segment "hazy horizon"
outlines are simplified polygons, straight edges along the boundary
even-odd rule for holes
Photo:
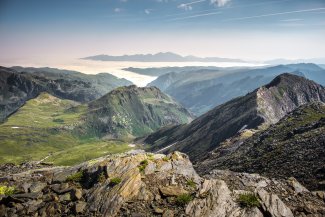
[[[283,58],[288,59],[301,59],[324,58],[325,43],[325,2],[321,0],[304,1],[300,0],[195,0],[92,0],[48,1],[34,0],[28,1],[10,0],[1,0],[0,5],[0,45],[2,49],[0,56],[0,63],[20,63],[41,64],[46,66],[47,62],[65,62],[84,57],[101,54],[115,55],[156,53],[161,52],[173,52],[184,56],[189,55],[204,57],[218,57],[260,61]]]

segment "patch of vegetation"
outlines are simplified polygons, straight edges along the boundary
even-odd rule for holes
[[[0,195],[4,195],[9,196],[15,193],[16,190],[15,187],[12,186],[0,185]]]
[[[115,178],[111,178],[110,181],[110,185],[113,186],[117,185],[117,184],[121,183],[122,179],[118,177],[113,177]]]
[[[154,160],[154,154],[148,153],[150,154],[147,154],[149,160],[152,160],[150,161]]]
[[[260,203],[256,195],[252,193],[248,193],[244,194],[240,194],[238,198],[238,204],[239,202],[241,206],[246,207],[259,207],[260,205]]]
[[[196,183],[192,180],[187,180],[186,185],[187,183],[187,186],[194,188],[196,187]]]
[[[192,199],[193,201],[193,197],[189,194],[185,194],[187,193],[183,194],[182,194],[177,197],[175,201],[176,203],[177,204],[181,206],[188,204]]]
[[[162,158],[162,160],[167,162],[167,161],[170,159],[166,156]]]
[[[102,172],[98,175],[97,180],[100,184],[101,183],[105,182],[106,178],[105,174],[106,173]]]
[[[148,164],[148,160],[144,160],[142,161],[141,161],[139,166],[138,167],[140,172],[143,172],[147,166]]]
[[[78,171],[80,172],[77,172],[71,175],[66,178],[66,181],[71,182],[81,182],[83,178],[84,174],[83,171]]]
[[[82,144],[77,144],[73,147],[66,148],[61,151],[54,152],[45,162],[52,162],[56,165],[61,165],[68,166],[77,164],[82,162],[87,161],[103,156],[110,154],[113,154],[125,152],[131,149],[127,143],[118,141],[109,141],[94,139],[90,139],[86,140],[81,140]]]
[[[59,118],[55,119],[53,119],[53,122],[58,123],[64,123],[64,120]]]

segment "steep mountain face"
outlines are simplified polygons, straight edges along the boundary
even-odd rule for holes
[[[5,119],[9,115],[14,112],[28,100],[35,97],[42,92],[47,92],[53,95],[64,99],[68,99],[80,102],[87,102],[99,98],[113,89],[117,87],[131,84],[132,83],[124,79],[119,79],[109,74],[87,75],[79,72],[46,68],[29,68],[15,67],[11,68],[0,67],[0,77],[1,87],[0,98],[0,121]]]
[[[168,152],[178,150],[189,154],[190,158],[196,162],[204,157],[206,153],[218,147],[220,143],[233,136],[239,131],[246,129],[252,129],[263,128],[278,121],[288,113],[301,105],[311,102],[320,101],[325,102],[325,91],[324,87],[302,77],[290,74],[282,74],[274,79],[271,83],[258,89],[242,97],[237,98],[217,107],[186,125],[170,128],[166,128],[156,132],[140,141],[150,145],[149,151],[158,151],[163,148],[162,152]]]
[[[15,71],[6,68],[0,67],[0,121],[4,120],[4,119],[18,108],[23,105],[26,100],[37,96],[43,89],[41,86],[37,85],[34,81],[30,80],[24,76],[15,73]]]
[[[215,150],[206,156],[205,160],[199,162],[196,166],[197,170],[203,174],[207,174],[212,170],[216,168],[223,169],[227,168],[233,171],[256,173],[262,174],[269,177],[286,178],[293,176],[310,189],[325,190],[325,116],[325,104],[319,102],[301,106],[275,124],[267,129],[257,133],[250,138],[240,141],[235,138],[222,144]]]
[[[182,124],[190,122],[192,120],[193,116],[184,108],[167,95],[163,94],[159,89],[154,87],[146,88],[139,88],[135,86],[129,86],[127,87],[122,87],[112,91],[108,94],[97,100],[93,101],[88,104],[88,111],[85,118],[85,121],[89,132],[101,137],[105,136],[113,138],[126,138],[142,136],[147,134],[153,132],[163,126]]]
[[[166,93],[173,97],[188,109],[196,115],[200,115],[215,107],[236,97],[244,95],[263,85],[267,84],[277,76],[283,73],[289,72],[292,74],[303,76],[325,86],[325,70],[314,64],[293,64],[289,65],[283,65],[253,69],[249,68],[230,68],[198,69],[194,70],[186,69],[168,73],[160,76],[147,86],[156,86]]]
[[[2,185],[2,189],[16,189],[11,191],[7,191],[6,195],[0,195],[0,216],[7,216],[141,216],[161,216],[220,217],[224,216],[245,217],[260,217],[264,216],[277,217],[281,216],[294,217],[302,217],[307,215],[314,216],[323,216],[325,212],[324,194],[320,192],[310,192],[294,179],[282,180],[269,179],[255,174],[244,174],[218,170],[203,178],[197,175],[186,155],[176,152],[166,156],[161,154],[131,153],[103,157],[72,167],[59,167],[31,169],[21,173],[14,174],[9,171],[19,170],[11,166],[7,173],[0,179],[8,182]],[[245,200],[247,194],[251,196],[251,200]]]

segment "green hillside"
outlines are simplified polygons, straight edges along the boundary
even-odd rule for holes
[[[30,100],[20,109],[14,114],[8,118],[8,121],[0,125],[0,163],[8,162],[19,163],[31,160],[40,160],[51,154],[53,155],[45,160],[57,164],[69,165],[110,153],[114,153],[127,150],[128,148],[127,144],[120,142],[112,142],[103,140],[97,141],[95,138],[91,139],[82,139],[73,133],[73,128],[82,123],[81,118],[82,114],[87,110],[87,106],[81,105],[72,110],[68,108],[79,105],[77,103],[69,100],[62,100],[45,93],[41,93],[37,98]],[[93,149],[99,145],[103,148],[99,150]]]
[[[9,163],[7,162],[20,163],[26,161],[38,161],[45,158],[45,162],[52,162],[57,165],[70,165],[111,153],[123,152],[130,149],[127,142],[138,136],[144,136],[164,126],[171,125],[176,125],[189,122],[192,118],[191,114],[185,109],[168,96],[162,93],[156,88],[139,88],[135,86],[120,87],[99,99],[86,104],[80,104],[73,101],[60,99],[47,93],[42,93],[38,97],[28,101],[15,113],[9,117],[7,121],[0,125],[0,163]]]

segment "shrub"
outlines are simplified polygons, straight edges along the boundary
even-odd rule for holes
[[[105,182],[106,178],[105,174],[106,173],[102,172],[98,175],[97,180],[100,184],[101,183]]]
[[[176,199],[176,203],[179,205],[181,205],[181,206],[186,204],[188,203],[193,199],[191,195],[189,194],[185,194],[187,193],[179,195]]]
[[[194,188],[195,186],[196,188],[196,183],[192,180],[187,180],[187,184],[186,182],[187,186]]]
[[[254,194],[250,193],[245,193],[247,194],[240,194],[238,199],[238,203],[239,202],[241,206],[246,207],[259,207],[260,205],[260,203],[258,199]]]
[[[145,160],[141,161],[139,166],[138,167],[141,173],[142,172],[143,172],[147,166],[148,164],[148,160]]]
[[[58,123],[64,123],[64,121],[65,120],[61,119],[57,118],[59,119],[53,119],[53,122]]]
[[[148,159],[150,160],[154,160],[154,155],[152,154],[148,154]]]
[[[4,195],[8,196],[14,194],[16,189],[14,189],[16,188],[12,186],[0,185],[0,195]]]
[[[83,178],[84,174],[83,175],[83,171],[78,171],[80,172],[77,172],[71,175],[66,178],[66,181],[75,182],[81,182]]]
[[[166,156],[161,159],[164,161],[168,161],[170,159]]]
[[[122,181],[122,179],[118,177],[113,177],[115,178],[111,178],[110,181],[110,185],[113,186],[117,185],[118,184]]]

